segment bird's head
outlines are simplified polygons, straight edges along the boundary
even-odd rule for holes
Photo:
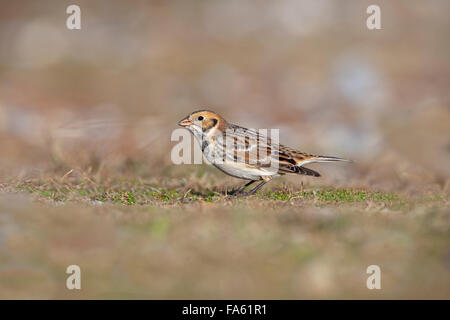
[[[183,119],[179,121],[179,125],[188,129],[192,131],[196,131],[202,133],[214,128],[226,128],[226,122],[221,116],[214,112],[206,110],[202,110],[200,111],[196,111],[190,114]]]

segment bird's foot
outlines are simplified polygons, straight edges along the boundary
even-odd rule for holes
[[[238,197],[239,195],[240,197],[240,193],[236,192],[232,193],[231,193],[225,196],[225,199],[228,200],[234,199]]]
[[[231,198],[239,196],[243,193],[243,189],[246,189],[241,187],[240,188],[236,188],[231,190],[232,191],[227,192],[227,194],[226,198]]]
[[[227,195],[232,196],[238,194],[240,192],[240,188],[236,188],[234,189],[233,189],[229,191],[227,191]]]

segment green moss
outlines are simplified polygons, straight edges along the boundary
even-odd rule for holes
[[[132,205],[136,204],[136,201],[133,194],[131,192],[127,192],[126,195],[126,201],[128,205]]]
[[[124,205],[160,205],[181,203],[186,201],[191,202],[203,201],[208,202],[224,202],[226,194],[220,190],[216,191],[201,191],[189,190],[188,192],[181,187],[174,189],[166,188],[156,185],[150,185],[134,180],[118,179],[101,183],[89,180],[83,180],[69,183],[59,183],[54,180],[46,181],[39,180],[22,182],[15,186],[18,190],[35,195],[37,199],[52,199],[56,201],[72,202],[94,200]],[[234,203],[248,203],[252,201],[259,201],[302,202],[318,207],[346,204],[347,205],[356,204],[367,205],[372,202],[378,208],[388,207],[395,210],[405,210],[419,203],[430,205],[435,203],[440,204],[446,201],[446,197],[441,195],[432,195],[415,199],[405,198],[395,193],[365,189],[343,188],[326,188],[314,186],[302,191],[290,189],[285,186],[281,186],[264,192],[259,192],[250,197],[233,199]]]
[[[53,194],[49,191],[42,191],[40,192],[41,196],[46,197],[53,197]]]

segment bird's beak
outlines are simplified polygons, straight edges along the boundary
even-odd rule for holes
[[[181,119],[183,120],[179,121],[178,125],[182,126],[183,127],[189,126],[193,124],[189,119],[185,118],[186,119]]]

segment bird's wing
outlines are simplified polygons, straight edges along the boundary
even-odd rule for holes
[[[349,161],[347,160],[335,157],[313,155],[301,152],[280,144],[275,143],[268,137],[255,130],[245,128],[235,125],[231,125],[226,132],[224,140],[227,146],[228,150],[224,149],[224,159],[246,163],[250,166],[265,167],[278,167],[279,173],[294,173],[308,175],[318,177],[320,173],[302,166],[308,163],[338,161]]]
[[[218,155],[222,157],[222,159],[228,161],[244,163],[250,166],[261,167],[270,167],[273,160],[274,160],[271,154],[271,147],[270,140],[265,136],[258,134],[256,131],[237,126],[233,126],[228,128],[225,134],[216,136],[216,139],[218,151]]]
[[[269,147],[267,143],[257,142],[259,141],[256,135],[250,134],[245,135],[239,130],[234,131],[229,131],[224,135],[217,138],[217,144],[220,151],[219,152],[222,156],[223,160],[235,162],[244,163],[250,166],[260,167],[269,166],[272,160]]]
[[[302,168],[298,166],[291,150],[285,146],[274,143],[271,139],[257,131],[233,125],[226,132],[217,142],[222,145],[223,159],[229,161],[233,161],[243,163],[251,167],[275,168],[278,173],[294,173],[319,176],[317,172],[306,168]]]

